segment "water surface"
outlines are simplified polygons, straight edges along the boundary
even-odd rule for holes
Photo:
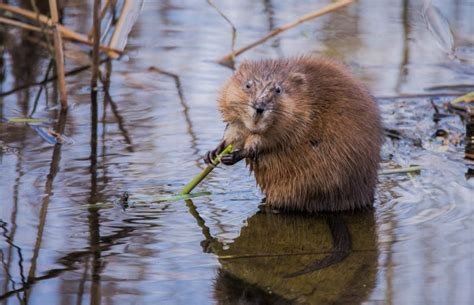
[[[149,196],[168,196],[177,192],[204,167],[200,157],[218,143],[224,129],[215,101],[219,88],[233,71],[214,62],[229,51],[231,42],[229,25],[205,1],[147,1],[129,39],[124,58],[102,67],[110,74],[108,85],[100,88],[96,100],[91,99],[89,71],[67,77],[69,101],[74,106],[62,117],[56,103],[56,83],[51,82],[39,93],[41,86],[34,86],[0,97],[0,117],[39,117],[53,120],[38,127],[22,123],[0,124],[0,193],[2,197],[0,213],[0,304],[238,304],[318,304],[472,304],[473,246],[473,162],[464,159],[465,122],[457,115],[449,115],[436,122],[430,98],[378,99],[386,126],[403,132],[400,140],[387,139],[383,150],[384,166],[418,164],[423,168],[420,174],[381,176],[375,209],[336,216],[327,215],[313,216],[257,213],[262,196],[243,164],[218,169],[198,187],[213,194],[185,202],[143,204]],[[430,87],[473,83],[473,66],[448,57],[424,22],[419,1],[384,1],[366,0],[303,25],[243,54],[238,60],[295,55],[306,53],[330,56],[346,62],[377,96],[460,93],[445,87],[434,91]],[[238,46],[254,40],[271,29],[324,5],[329,1],[215,1],[238,28]],[[31,41],[32,34],[2,27],[0,52],[2,63],[0,89],[2,93],[44,78],[49,62],[48,52]],[[473,3],[467,0],[433,1],[451,25],[458,46],[472,52],[473,22]],[[69,3],[64,11],[64,23],[82,33],[89,32],[91,3]],[[127,191],[136,206],[98,209],[87,208],[88,204],[114,201]],[[68,140],[62,145],[52,145],[40,136],[42,131],[62,125]],[[88,62],[76,46],[68,45],[67,71]],[[298,276],[289,276],[326,259],[329,263],[323,269]],[[441,111],[449,97],[432,99]],[[439,128],[448,132],[448,138],[433,137]],[[176,74],[178,79],[162,73],[159,69]]]

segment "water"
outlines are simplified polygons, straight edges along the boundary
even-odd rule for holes
[[[53,119],[65,118],[64,133],[70,141],[56,146],[45,141],[33,127],[23,123],[0,124],[0,192],[2,199],[0,214],[0,303],[5,304],[140,304],[149,303],[172,304],[352,303],[377,304],[467,304],[473,302],[473,179],[468,179],[474,164],[463,158],[465,125],[459,116],[452,115],[433,122],[434,109],[428,98],[379,99],[386,126],[402,131],[402,140],[388,140],[383,149],[384,166],[418,164],[423,168],[420,174],[381,176],[375,210],[334,216],[313,216],[257,213],[262,196],[243,164],[218,169],[199,186],[199,190],[213,193],[187,202],[140,204],[145,196],[168,196],[178,192],[203,166],[200,157],[217,144],[224,128],[214,102],[220,86],[232,71],[214,62],[230,50],[230,27],[206,2],[186,1],[145,1],[144,9],[132,30],[124,58],[110,65],[109,95],[99,90],[96,106],[91,101],[89,71],[67,77],[69,102],[75,106],[62,118],[56,104],[55,83],[49,83],[39,97],[34,117]],[[473,83],[473,65],[449,57],[421,18],[422,1],[364,1],[298,27],[242,55],[240,59],[308,53],[326,55],[345,61],[377,96],[461,92],[446,88],[428,91],[430,87]],[[272,28],[328,3],[324,1],[303,1],[293,4],[281,1],[215,1],[238,28],[237,46],[244,45]],[[2,92],[43,79],[49,60],[48,54],[17,29],[1,32]],[[454,47],[472,53],[473,3],[467,0],[432,2],[450,23]],[[0,98],[1,117],[23,117],[32,112],[39,85]],[[68,4],[63,23],[82,33],[89,32],[91,2]],[[117,200],[126,191],[136,206],[89,209],[84,205]],[[88,62],[76,46],[68,45],[67,71]],[[326,268],[299,276],[287,277],[325,258],[330,262]],[[448,131],[448,139],[432,137],[439,128]],[[58,121],[39,125],[44,130],[59,125]],[[450,98],[435,98],[439,109]],[[177,80],[150,66],[176,74]]]

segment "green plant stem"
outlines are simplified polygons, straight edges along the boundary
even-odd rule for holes
[[[467,104],[470,103],[472,103],[474,100],[474,92],[470,92],[453,100],[449,102],[449,105],[456,110],[458,110],[464,112],[468,111],[470,107]],[[466,104],[465,106],[459,104],[464,103]]]
[[[212,163],[207,166],[202,172],[195,177],[193,179],[190,183],[188,183],[180,193],[180,195],[183,195],[188,194],[206,177],[220,162],[222,157],[227,154],[231,153],[233,149],[232,145],[228,145],[213,161],[212,159]]]
[[[452,104],[458,104],[463,102],[467,103],[472,102],[474,101],[474,92],[471,92],[455,99],[450,102]]]
[[[0,118],[0,122],[17,123],[33,123],[31,124],[38,123],[46,123],[51,121],[50,119],[44,118]]]

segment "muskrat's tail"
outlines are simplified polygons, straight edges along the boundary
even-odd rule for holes
[[[287,275],[284,277],[289,278],[299,276],[304,274],[313,272],[330,266],[338,263],[342,261],[350,254],[352,246],[351,238],[350,233],[341,215],[336,214],[332,215],[327,215],[327,222],[332,236],[333,242],[333,251],[326,257],[320,260],[314,262],[310,264],[303,269],[299,271]]]

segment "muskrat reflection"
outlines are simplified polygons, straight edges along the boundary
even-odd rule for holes
[[[310,304],[323,303],[360,303],[367,299],[375,284],[378,257],[374,213],[370,210],[333,215],[274,214],[259,212],[248,219],[248,225],[242,228],[240,235],[224,250],[222,244],[211,235],[203,220],[197,213],[192,202],[188,201],[188,206],[201,227],[205,238],[202,244],[205,251],[218,255],[221,266],[215,279],[214,294],[219,304],[283,304],[306,303]]]

